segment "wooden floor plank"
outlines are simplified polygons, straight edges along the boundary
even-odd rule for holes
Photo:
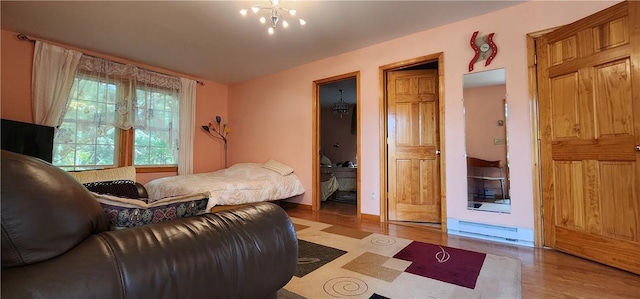
[[[437,228],[425,226],[404,224],[384,224],[366,219],[358,221],[356,217],[356,205],[350,204],[324,202],[320,211],[315,212],[296,205],[282,205],[289,215],[293,217],[336,225],[377,233],[409,239],[515,258],[520,259],[522,266],[522,284],[523,298],[626,298],[640,298],[640,276],[621,270],[549,249],[541,248],[531,248],[444,234]]]

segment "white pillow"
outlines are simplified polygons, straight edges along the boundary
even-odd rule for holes
[[[108,169],[96,170],[91,170],[75,172],[67,172],[71,175],[79,182],[82,184],[94,182],[108,181],[121,180],[125,180],[136,181],[136,170],[134,166],[125,166],[127,167],[112,168]]]
[[[290,174],[294,172],[293,168],[289,166],[272,159],[270,159],[262,165],[263,168],[271,170],[280,174],[284,176]]]
[[[322,154],[320,162],[321,165],[332,165],[332,163],[330,159],[328,157],[323,154]]]

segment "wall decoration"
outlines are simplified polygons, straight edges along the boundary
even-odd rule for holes
[[[231,130],[229,126],[225,123],[221,125],[222,120],[221,116],[215,116],[216,124],[208,123],[208,125],[203,125],[202,128],[205,131],[211,136],[224,142],[224,165],[226,169],[228,167],[227,160],[227,141],[228,135]]]
[[[475,31],[472,36],[470,40],[470,47],[474,50],[475,54],[469,64],[469,72],[473,71],[474,67],[474,64],[478,61],[486,60],[485,65],[486,67],[490,64],[497,54],[498,50],[497,45],[493,41],[493,37],[495,33],[490,33],[489,35],[483,36],[478,37],[479,31]]]

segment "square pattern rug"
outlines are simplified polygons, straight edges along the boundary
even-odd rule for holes
[[[299,255],[297,272],[290,282],[277,294],[279,299],[292,298],[510,298],[521,298],[521,268],[520,261],[516,259],[470,251],[356,230],[339,226],[293,218],[299,241]]]

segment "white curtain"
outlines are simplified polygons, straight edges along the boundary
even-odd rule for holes
[[[32,83],[32,111],[35,124],[57,127],[61,124],[69,101],[69,94],[73,83],[76,70],[82,55],[80,52],[63,48],[36,40],[33,62]]]
[[[102,102],[108,102],[107,106],[98,108],[93,118],[96,125],[109,124],[125,130],[132,128],[146,128],[150,125],[154,126],[154,119],[159,122],[163,116],[167,123],[172,122],[174,128],[178,129],[178,102],[181,85],[181,78],[162,74],[133,66],[86,55],[83,55],[78,66],[78,78],[87,78],[88,80],[77,80],[73,90],[72,95],[80,97],[93,97]],[[170,94],[176,101],[166,102],[167,107],[153,107],[150,103],[151,98],[159,93]],[[162,108],[172,108],[171,110],[177,112],[173,115],[159,115],[160,111],[167,110]],[[95,85],[96,79],[102,83]]]
[[[73,104],[66,111],[65,122],[58,133],[59,140],[73,140],[73,138],[64,138],[66,133],[73,135],[77,134],[102,138],[111,138],[114,127],[126,130],[135,128],[133,161],[135,165],[179,164],[180,119],[180,91],[182,83],[179,78],[92,56],[83,55],[78,66],[75,80],[70,95]],[[169,156],[161,147],[171,151]],[[69,127],[64,126],[68,123]]]
[[[193,146],[195,127],[195,112],[196,90],[196,81],[189,79],[181,78],[182,86],[180,90],[180,136],[178,156],[178,175],[189,174],[193,174]]]
[[[171,151],[171,157],[173,157],[173,163],[164,156],[164,160],[166,164],[175,164],[180,165],[179,151],[180,137],[181,132],[180,123],[180,85],[179,87],[180,79],[176,77],[172,77],[141,69],[138,69],[135,78],[135,100],[132,111],[135,113],[133,125],[135,129],[136,138],[139,134],[149,136],[152,143],[155,136],[167,143]],[[136,145],[134,153],[134,164],[142,164],[146,156],[153,156],[152,150],[152,146],[148,148],[149,152],[139,152],[141,148],[136,141]],[[165,83],[163,79],[173,78]]]

